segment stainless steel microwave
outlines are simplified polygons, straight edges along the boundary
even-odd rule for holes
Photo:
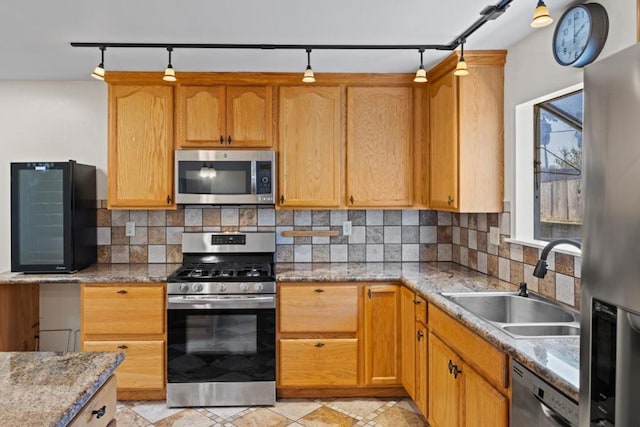
[[[175,150],[175,193],[176,203],[183,204],[274,204],[276,191],[275,162],[275,151],[224,150]]]

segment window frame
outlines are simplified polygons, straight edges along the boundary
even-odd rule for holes
[[[515,119],[514,160],[513,175],[514,185],[512,199],[510,206],[511,213],[510,228],[510,237],[506,241],[525,245],[542,248],[549,242],[542,240],[534,239],[534,185],[535,181],[533,164],[534,158],[536,123],[534,119],[534,105],[584,89],[584,83],[578,83],[548,94],[516,105],[515,110]],[[581,255],[579,250],[567,245],[562,245],[556,248],[557,251],[574,255]]]

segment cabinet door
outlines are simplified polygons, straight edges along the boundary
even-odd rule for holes
[[[114,419],[116,412],[117,399],[116,384],[116,380],[115,375],[112,375],[93,396],[82,408],[74,418],[68,425],[68,427],[109,427],[110,421]]]
[[[306,87],[280,87],[279,103],[279,167],[281,196],[280,201],[282,206],[321,207],[339,207],[341,198],[342,164],[342,148],[341,91],[340,87]]]
[[[165,350],[164,341],[83,341],[83,351],[112,351],[125,353],[125,358],[121,365],[116,369],[117,389],[161,389],[165,387],[165,373],[164,360]]]
[[[412,165],[413,139],[413,121],[412,92],[410,87],[348,87],[347,92],[347,192],[348,206],[411,206],[413,199],[413,169]]]
[[[460,376],[456,379],[449,368],[450,364],[461,367],[461,362],[459,362],[455,353],[434,335],[430,333],[428,338],[429,342],[429,357],[428,368],[429,376],[428,409],[430,424],[433,427],[459,427],[461,386]]]
[[[358,339],[280,339],[279,358],[280,362],[279,375],[280,386],[330,386],[357,386],[358,359],[357,355]]]
[[[81,292],[81,304],[82,332],[84,336],[101,334],[99,335],[163,334],[165,319],[165,291],[163,286],[124,285],[116,286],[99,286],[83,285]]]
[[[225,86],[178,85],[177,90],[176,121],[177,131],[177,148],[183,148],[216,148],[226,145],[227,137],[225,108]]]
[[[415,293],[404,286],[401,289],[400,300],[401,359],[402,384],[405,389],[411,398],[416,400],[416,382],[418,381],[416,359],[416,332],[415,309]]]
[[[312,286],[302,285],[282,284],[278,289],[280,333],[315,332],[324,333],[331,332],[357,332],[358,296],[358,285],[337,285],[324,283]]]
[[[395,385],[401,383],[399,323],[399,285],[370,285],[365,287],[364,324],[365,384],[370,385]]]
[[[416,361],[415,378],[415,395],[414,400],[420,410],[426,419],[428,416],[428,359],[428,332],[426,326],[420,322],[416,322],[415,328],[416,332],[416,338],[415,356]]]
[[[507,427],[509,424],[508,419],[509,403],[507,398],[500,393],[477,373],[474,369],[465,364],[463,370],[462,376],[464,383],[464,400],[463,404],[464,422],[462,425],[466,427]]]
[[[173,88],[169,86],[153,85],[136,86],[124,85],[110,85],[109,90],[109,136],[108,159],[108,208],[124,208],[165,209],[173,207],[173,156],[174,152],[173,135]]]
[[[457,79],[452,70],[431,83],[430,90],[430,99],[431,103],[429,108],[430,126],[430,208],[435,209],[443,209],[450,210],[458,208],[458,122]]]
[[[272,147],[272,86],[227,86],[226,93],[226,120],[227,142],[230,147]]]

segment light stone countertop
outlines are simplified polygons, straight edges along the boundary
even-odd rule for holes
[[[578,402],[579,378],[579,337],[515,339],[495,326],[446,299],[439,293],[446,292],[514,291],[516,286],[450,262],[439,263],[411,262],[386,263],[276,263],[276,277],[278,281],[400,281],[417,292],[431,303],[437,306],[522,364],[548,381],[572,399]],[[33,283],[135,283],[166,282],[167,277],[181,265],[177,264],[104,264],[90,267],[74,274],[40,274],[0,273],[0,284]]]
[[[399,281],[413,289],[420,295],[513,358],[548,381],[565,394],[577,402],[579,387],[579,336],[563,338],[525,338],[515,339],[495,326],[445,298],[439,293],[444,292],[515,291],[514,285],[452,263],[415,263],[365,263],[313,264],[276,264],[276,274],[278,282],[300,281]]]
[[[124,359],[124,353],[106,352],[88,352],[72,353],[50,352],[0,352],[0,424],[4,426],[29,427],[66,426],[107,380]]]

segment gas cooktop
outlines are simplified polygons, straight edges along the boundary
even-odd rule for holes
[[[268,263],[244,262],[217,262],[211,263],[197,262],[195,263],[186,264],[181,267],[169,277],[169,281],[175,282],[180,281],[189,282],[210,281],[273,281],[272,264]]]

